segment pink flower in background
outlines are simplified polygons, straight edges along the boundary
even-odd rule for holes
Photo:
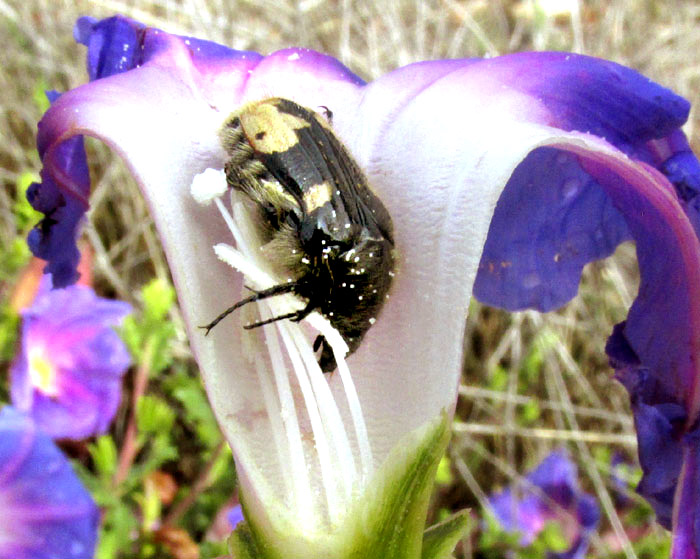
[[[53,438],[65,438],[80,439],[105,432],[114,417],[120,400],[122,378],[131,361],[126,348],[114,329],[131,310],[127,303],[99,298],[90,287],[76,285],[62,289],[51,289],[51,275],[46,275],[43,280],[33,304],[22,312],[21,348],[11,369],[11,396],[14,406],[34,419],[38,427]]]

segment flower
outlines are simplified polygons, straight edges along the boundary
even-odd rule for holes
[[[44,163],[44,182],[34,190],[35,197],[86,206],[90,191],[84,173],[69,162],[62,147],[84,133],[102,139],[126,159],[152,208],[179,295],[192,346],[216,414],[234,452],[250,539],[289,557],[304,556],[313,548],[321,556],[418,557],[431,476],[447,438],[446,423],[455,406],[467,303],[472,292],[485,303],[509,308],[553,309],[574,296],[584,263],[609,255],[622,240],[635,239],[641,274],[640,292],[627,319],[614,333],[607,348],[618,375],[631,392],[645,476],[640,487],[664,522],[672,505],[678,549],[700,546],[692,527],[699,508],[693,488],[697,450],[692,434],[700,406],[697,351],[700,308],[700,248],[696,205],[700,168],[680,128],[689,114],[688,102],[632,70],[610,62],[567,53],[523,53],[483,60],[448,60],[411,64],[367,84],[333,58],[302,48],[287,49],[264,56],[165,33],[117,16],[104,21],[80,20],[76,35],[88,48],[89,83],[61,95],[39,124],[38,147]],[[226,118],[246,102],[273,96],[285,97],[313,110],[330,109],[335,133],[344,141],[393,217],[398,264],[389,300],[360,347],[334,375],[321,376],[306,335],[324,326],[321,319],[297,326],[285,320],[248,333],[238,323],[217,327],[207,338],[197,329],[242,297],[243,275],[267,281],[267,270],[253,257],[255,227],[247,224],[245,210],[223,198],[204,206],[189,195],[194,178],[208,169],[221,170],[226,158],[217,135]],[[35,249],[74,241],[76,230],[66,231],[51,213],[30,239]],[[64,272],[56,283],[69,281],[65,252],[53,263]]]
[[[576,559],[585,557],[590,536],[597,526],[600,515],[599,508],[594,498],[582,492],[578,486],[576,467],[565,451],[553,451],[532,471],[518,483],[490,497],[489,503],[500,524],[508,531],[520,532],[521,536],[521,545],[526,546],[532,543],[549,521],[558,520],[565,524],[575,524],[575,536],[571,546],[565,553],[551,555],[555,557]]]
[[[243,515],[242,508],[240,505],[236,505],[229,509],[227,513],[227,519],[231,527],[235,529],[238,524],[244,520]]]
[[[127,303],[99,298],[90,287],[77,285],[59,289],[51,289],[51,275],[45,275],[33,304],[21,313],[23,317],[21,347],[11,369],[11,399],[17,409],[30,415],[41,429],[51,437],[80,439],[105,432],[115,415],[121,395],[121,378],[130,364],[130,357],[122,341],[113,329],[131,310]]]
[[[50,438],[39,429],[30,418],[11,407],[5,407],[0,412],[0,515],[0,559],[91,559],[94,555],[99,519],[99,510],[88,493],[72,470],[70,464]]]

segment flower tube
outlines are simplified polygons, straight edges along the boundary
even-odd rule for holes
[[[32,191],[50,213],[72,204],[86,210],[90,184],[62,147],[82,135],[96,136],[122,155],[142,188],[165,247],[191,341],[214,411],[234,452],[248,528],[257,547],[257,555],[268,557],[417,557],[429,547],[421,537],[432,475],[446,441],[459,381],[464,320],[472,288],[481,301],[509,308],[553,309],[574,296],[583,264],[610,254],[622,240],[636,240],[643,284],[626,322],[611,339],[611,359],[637,402],[654,382],[665,396],[641,400],[689,434],[698,408],[696,357],[700,250],[693,211],[699,167],[680,129],[690,110],[686,101],[631,70],[606,61],[565,53],[526,53],[485,60],[453,60],[416,63],[366,84],[333,58],[305,49],[287,49],[263,56],[171,34],[119,17],[101,21],[80,20],[75,35],[87,47],[90,82],[60,96],[39,124],[38,147],[44,163],[43,182]],[[343,360],[342,336],[334,339],[339,374],[322,376],[310,343],[319,331],[329,340],[334,334],[319,314],[298,325],[284,320],[247,332],[245,312],[216,327],[208,337],[199,329],[244,296],[244,283],[259,291],[275,283],[274,270],[257,253],[259,228],[220,177],[227,158],[219,136],[224,122],[248,103],[276,97],[288,99],[312,111],[332,113],[332,131],[342,140],[392,217],[397,267],[387,302],[357,351]],[[36,230],[29,242],[66,275],[53,277],[57,283],[70,281],[71,255],[63,250],[53,262],[46,247],[73,243],[78,230],[59,226],[52,217]],[[667,492],[691,457],[660,464],[642,460],[646,476],[670,508],[674,496]],[[303,303],[288,295],[260,303],[260,319],[278,316]],[[656,444],[670,443],[661,421],[654,433]],[[658,319],[676,316],[673,326],[656,333]],[[694,517],[695,506],[680,515]]]

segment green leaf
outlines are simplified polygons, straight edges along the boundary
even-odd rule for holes
[[[444,485],[449,485],[453,483],[454,479],[451,468],[451,462],[448,456],[444,455],[440,460],[436,474],[436,483]]]
[[[96,559],[112,559],[117,557],[128,556],[133,557],[134,555],[128,552],[132,546],[132,537],[138,526],[136,518],[130,508],[122,502],[116,500],[113,506],[109,507],[104,511],[100,535],[96,552]]]
[[[218,559],[226,557],[227,559],[231,558],[227,555],[228,549],[227,542],[221,541],[204,541],[199,544],[200,559]]]
[[[244,520],[238,524],[236,528],[232,533],[228,540],[228,548],[231,559],[263,559],[265,556],[260,551],[256,543],[255,538],[248,525]]]
[[[89,445],[88,448],[96,470],[101,479],[111,479],[116,468],[117,458],[117,449],[113,439],[110,435],[105,435],[96,439],[95,443]]]
[[[0,361],[9,362],[13,359],[16,349],[16,342],[18,334],[18,330],[20,321],[19,315],[7,304],[4,303],[0,305]]]
[[[208,401],[200,378],[189,377],[185,372],[169,378],[165,385],[170,394],[182,405],[185,411],[185,422],[193,427],[200,441],[209,448],[213,448],[218,444],[222,437],[218,424]]]
[[[29,262],[31,255],[24,235],[21,237],[17,237],[11,240],[6,247],[0,247],[0,280],[11,280],[17,273],[21,269]]]
[[[508,373],[501,365],[496,365],[491,372],[489,378],[488,387],[490,390],[497,391],[501,392],[505,390],[508,384]]]
[[[570,544],[559,523],[552,521],[547,523],[540,533],[538,534],[534,543],[536,544],[541,542],[541,547],[547,552],[563,552],[568,548]]]
[[[171,308],[175,301],[175,293],[173,287],[161,279],[154,279],[145,286],[142,291],[142,295],[144,303],[144,319],[146,322],[157,323],[163,321],[167,316]]]
[[[140,317],[131,315],[126,318],[121,329],[122,338],[137,362],[146,366],[151,375],[157,374],[173,363],[169,345],[170,341],[175,336],[175,326],[170,322],[168,314],[175,300],[174,288],[165,281],[158,279],[154,279],[142,288],[141,297],[143,301],[143,310]]]
[[[519,412],[518,417],[520,424],[525,425],[529,425],[537,421],[540,417],[541,413],[541,409],[538,401],[533,399],[524,404],[521,408]]]
[[[26,197],[26,192],[29,186],[34,182],[40,182],[40,177],[31,171],[26,171],[21,173],[17,181],[17,195],[13,209],[16,218],[17,228],[19,231],[26,232],[38,222],[44,215],[33,209]]]
[[[44,81],[40,80],[36,85],[33,91],[32,97],[35,104],[41,114],[45,113],[50,106],[50,102],[45,92],[47,87]]]
[[[132,490],[140,485],[144,479],[151,473],[161,467],[165,463],[178,458],[178,450],[172,443],[169,436],[164,434],[157,434],[151,437],[144,437],[142,432],[139,436],[139,448],[146,448],[141,453],[138,463],[134,464],[131,468],[127,479],[123,486],[125,490]]]
[[[137,425],[140,433],[163,434],[169,434],[174,424],[175,418],[175,413],[165,401],[155,396],[146,394],[140,398],[137,404]]]
[[[447,559],[452,557],[452,553],[458,541],[468,533],[470,529],[470,518],[467,510],[456,513],[445,520],[427,529],[424,533],[421,559]]]
[[[133,496],[134,500],[140,505],[141,515],[141,524],[144,530],[148,530],[150,527],[155,525],[161,515],[161,501],[157,491],[150,487],[148,483],[145,483],[143,493],[138,493]]]

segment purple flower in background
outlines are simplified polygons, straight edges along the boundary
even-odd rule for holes
[[[37,147],[44,163],[43,182],[31,191],[32,202],[48,216],[29,238],[33,250],[48,260],[58,286],[74,280],[72,250],[82,213],[87,209],[90,187],[79,138],[84,133],[104,140],[127,160],[148,199],[168,257],[194,351],[222,428],[231,443],[248,498],[246,512],[267,527],[275,525],[274,515],[258,504],[272,495],[294,503],[291,524],[313,528],[323,518],[343,519],[343,495],[359,494],[405,434],[454,408],[460,370],[465,308],[472,293],[483,302],[508,309],[555,309],[575,296],[583,265],[611,254],[621,241],[635,240],[641,278],[640,290],[625,321],[615,328],[606,349],[618,377],[630,393],[637,428],[643,477],[638,490],[653,504],[660,522],[674,530],[673,557],[700,557],[700,401],[700,166],[681,130],[690,110],[688,102],[633,70],[602,60],[566,53],[521,53],[484,60],[452,60],[415,63],[366,83],[333,58],[303,48],[286,49],[267,56],[229,49],[206,41],[172,35],[120,17],[100,21],[81,19],[75,35],[87,47],[90,82],[59,97],[40,123]],[[274,366],[261,352],[252,360],[242,327],[219,328],[206,338],[193,326],[207,323],[243,291],[243,276],[220,262],[211,247],[230,236],[215,206],[199,206],[189,194],[194,177],[206,169],[222,169],[225,159],[218,134],[225,119],[246,102],[273,96],[286,97],[314,110],[326,106],[333,114],[333,130],[346,144],[392,216],[400,266],[383,312],[349,362],[359,406],[337,408],[342,445],[327,456],[326,469],[307,472],[306,465],[321,463],[301,442],[323,434],[302,411],[300,424],[279,421],[281,407],[303,400],[297,385],[277,400],[259,389]],[[346,393],[338,374],[325,380],[334,395]],[[279,359],[274,374],[285,373],[285,359]],[[226,290],[210,287],[226,277]],[[275,441],[275,453],[259,442]]]
[[[115,414],[120,400],[122,376],[130,364],[130,358],[126,348],[114,329],[131,310],[127,303],[99,298],[90,287],[77,285],[59,289],[51,289],[51,275],[45,275],[33,304],[22,312],[22,328],[21,347],[11,370],[11,399],[17,409],[30,415],[41,429],[51,437],[79,439],[102,433],[107,429]]]
[[[553,451],[536,468],[517,483],[492,496],[489,500],[492,509],[496,517],[505,530],[522,534],[521,543],[524,546],[530,545],[549,522],[558,521],[575,529],[564,530],[568,533],[574,532],[572,545],[567,551],[549,555],[561,559],[569,559],[583,558],[587,551],[590,534],[594,531],[598,523],[600,514],[596,500],[591,496],[581,491],[578,485],[577,468],[565,451]]]
[[[0,411],[0,559],[93,559],[99,520],[99,510],[73,471],[69,462],[49,437],[40,430],[29,417],[10,407],[6,407]]]
[[[244,518],[242,508],[240,504],[238,504],[231,508],[227,513],[227,518],[230,525],[234,530],[240,522],[244,521]]]

